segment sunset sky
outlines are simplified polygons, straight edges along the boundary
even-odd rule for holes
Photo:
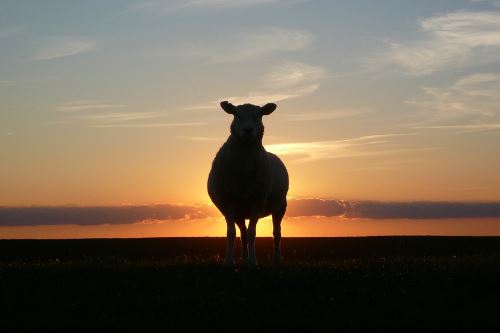
[[[275,0],[30,1],[1,1],[0,7],[0,238],[189,236],[224,235],[225,225],[209,203],[205,184],[213,157],[228,135],[231,116],[220,109],[219,102],[264,104],[273,101],[279,107],[266,119],[265,149],[279,155],[289,169],[291,210],[284,224],[283,235],[453,234],[500,234],[500,1],[478,0],[361,1]],[[91,222],[80,215],[97,205],[117,219]],[[270,235],[269,223],[263,222],[258,235]],[[130,220],[128,210],[117,213],[113,208],[141,210]],[[49,211],[34,211],[32,206],[50,207]],[[408,202],[404,210],[394,202]],[[454,207],[443,202],[458,202]]]

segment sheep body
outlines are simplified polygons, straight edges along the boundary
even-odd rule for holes
[[[263,147],[253,150],[242,150],[230,137],[217,153],[212,165],[208,180],[208,192],[211,199],[224,216],[230,216],[235,219],[249,219],[255,217],[260,218],[268,216],[277,210],[286,208],[286,196],[288,188],[288,175],[285,166],[277,156],[267,151]]]
[[[276,106],[268,113],[265,109],[269,104],[262,108],[248,104],[236,107],[228,105],[221,104],[227,112],[235,115],[231,128],[231,134],[215,156],[209,175],[207,185],[208,193],[215,206],[219,209],[226,219],[228,230],[228,245],[226,255],[226,264],[232,264],[232,250],[235,234],[234,224],[238,225],[242,236],[243,256],[246,261],[247,249],[247,237],[249,241],[248,247],[250,254],[249,265],[254,265],[256,261],[254,248],[255,230],[258,219],[269,215],[273,215],[273,234],[275,238],[275,259],[278,263],[280,259],[279,245],[281,237],[280,224],[286,209],[286,196],[289,184],[288,174],[285,165],[276,155],[266,151],[262,144],[263,128],[261,119],[262,115],[271,113]],[[246,136],[245,127],[247,132],[256,130],[254,135]],[[246,230],[245,223],[246,218],[250,220],[248,230]]]

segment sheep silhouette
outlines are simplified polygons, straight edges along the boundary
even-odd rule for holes
[[[256,227],[259,219],[272,214],[274,245],[274,263],[281,264],[280,246],[281,242],[281,222],[285,213],[287,204],[286,196],[288,191],[289,181],[287,170],[282,161],[275,155],[266,151],[262,144],[264,129],[262,117],[270,114],[278,107],[273,102],[261,107],[250,104],[236,106],[224,100],[220,105],[225,112],[234,116],[230,129],[230,134],[227,140],[219,150],[213,161],[207,184],[208,193],[212,201],[224,216],[227,224],[227,244],[225,260],[225,265],[232,266],[234,259],[234,243],[236,235],[236,224],[240,230],[243,260],[250,268],[257,265],[255,250]],[[245,219],[249,219],[248,230],[245,224]]]

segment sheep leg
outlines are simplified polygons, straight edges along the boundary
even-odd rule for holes
[[[272,214],[273,227],[274,247],[274,262],[276,265],[280,265],[282,260],[281,253],[281,222],[285,212],[285,210],[284,209]]]
[[[246,264],[248,260],[248,248],[247,233],[247,229],[245,224],[245,220],[244,219],[242,220],[237,220],[236,223],[240,231],[241,244],[242,248],[242,258],[244,263]]]
[[[236,236],[236,230],[234,220],[230,219],[226,217],[227,229],[227,243],[225,261],[225,266],[229,266],[229,267],[233,265],[234,257],[234,243]]]
[[[255,250],[256,227],[258,220],[257,218],[251,218],[249,222],[248,231],[247,229],[248,245],[248,267],[252,268],[256,266],[257,264]]]

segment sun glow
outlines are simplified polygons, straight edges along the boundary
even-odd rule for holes
[[[364,236],[403,235],[451,235],[500,236],[500,222],[499,218],[425,220],[397,219],[382,220],[360,219],[346,219],[338,217],[299,217],[297,218],[285,218],[282,223],[282,235],[286,244],[286,237],[341,237]],[[130,238],[153,237],[226,237],[226,223],[222,217],[195,220],[159,221],[159,223],[85,226],[71,225],[15,227],[0,227],[1,239],[21,239],[25,238],[36,239],[93,238]],[[257,237],[272,237],[272,223],[270,218],[260,220],[257,226]],[[236,233],[239,237],[239,229]]]

